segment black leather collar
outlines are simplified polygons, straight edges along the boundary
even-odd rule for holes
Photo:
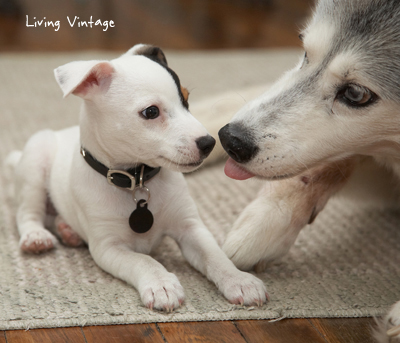
[[[142,168],[144,166],[142,183],[143,183],[149,180],[159,173],[161,167],[154,168],[143,164],[138,166],[134,168],[128,169],[127,171],[110,169],[94,158],[88,151],[81,147],[81,153],[87,163],[96,171],[107,178],[107,181],[112,185],[122,188],[126,188],[132,190],[136,187],[140,185],[140,177]]]

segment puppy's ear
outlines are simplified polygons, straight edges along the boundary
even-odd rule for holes
[[[77,62],[72,62],[59,67],[54,70],[55,77],[65,97],[72,93],[83,98],[89,98],[96,92],[103,90],[109,86],[114,69],[110,63],[106,61],[75,61]]]
[[[128,51],[125,55],[142,55],[149,58],[158,63],[166,67],[168,66],[168,64],[165,55],[161,49],[161,48],[150,45],[141,44],[137,44],[129,50]]]

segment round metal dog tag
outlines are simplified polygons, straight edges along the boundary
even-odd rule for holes
[[[129,220],[129,224],[132,230],[137,233],[144,233],[150,230],[153,224],[154,220],[153,216],[151,212],[147,207],[148,205],[146,199],[142,199],[137,202],[137,207],[131,214]]]

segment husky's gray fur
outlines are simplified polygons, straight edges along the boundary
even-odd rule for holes
[[[381,97],[400,100],[400,0],[320,0],[317,7],[312,21],[326,21],[335,26],[335,34],[331,43],[331,50],[326,57],[325,66],[338,53],[349,49],[361,51],[363,58],[360,62],[364,65],[363,72],[376,82],[382,92]]]

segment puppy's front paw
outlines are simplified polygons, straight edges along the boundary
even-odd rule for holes
[[[391,343],[400,342],[400,302],[398,302],[394,305],[393,305],[389,312],[384,319],[378,322],[378,329],[373,333],[378,342],[382,343],[385,342]]]
[[[29,253],[33,253],[38,254],[52,249],[56,244],[57,240],[50,232],[43,228],[39,228],[30,231],[22,235],[19,244],[22,251]]]
[[[234,304],[247,305],[253,305],[262,306],[269,298],[267,291],[262,281],[256,277],[251,274],[244,272],[239,271],[233,275],[226,276],[218,285],[220,290],[229,301]]]
[[[140,291],[141,298],[146,307],[153,309],[162,310],[170,312],[179,307],[184,301],[185,296],[183,288],[175,275],[171,273],[169,273],[159,278],[154,278],[151,280],[144,280],[144,287]]]

